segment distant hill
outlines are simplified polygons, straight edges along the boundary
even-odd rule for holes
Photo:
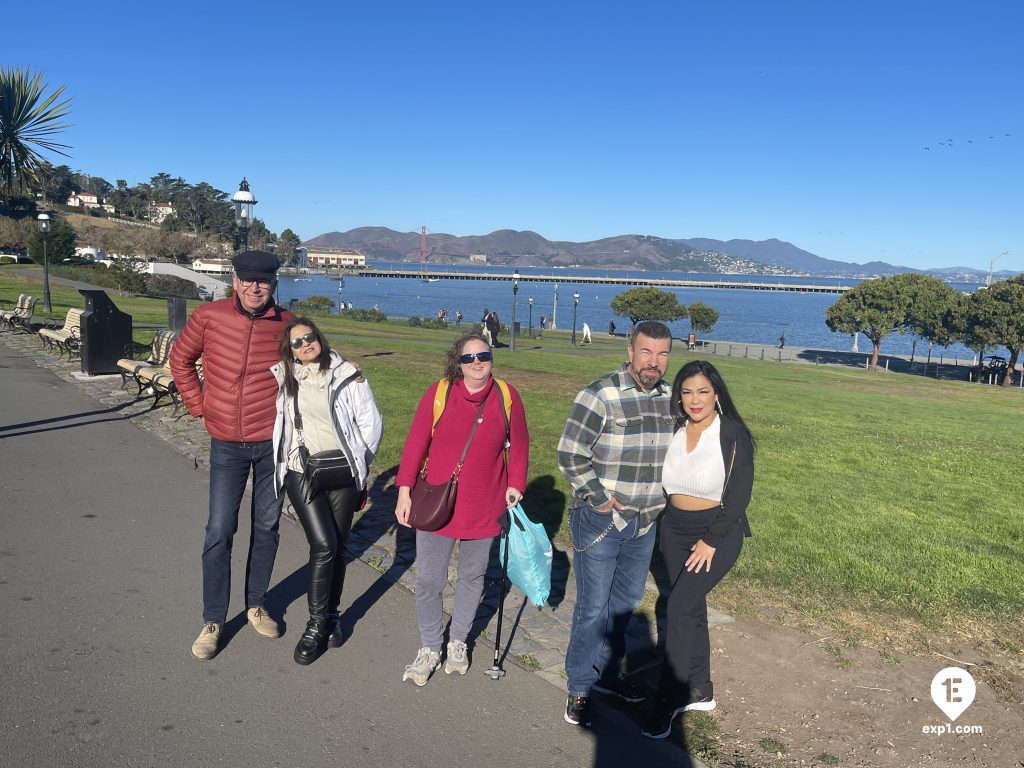
[[[803,250],[787,242],[771,239],[763,241],[737,240],[724,241],[702,238],[686,238],[686,242],[697,247],[718,250],[728,254],[803,271],[813,275],[874,276],[919,271],[882,262],[871,262],[863,264],[850,263],[825,259]]]
[[[499,230],[486,235],[458,237],[442,233],[429,234],[427,240],[427,262],[452,264],[469,263],[472,255],[485,255],[489,264],[509,266],[577,266],[597,268],[713,273],[790,275],[804,272],[714,250],[695,247],[686,242],[645,235],[625,235],[588,242],[550,241],[533,231]],[[371,260],[419,261],[420,235],[416,232],[399,232],[381,227],[363,227],[344,232],[325,233],[305,242],[306,248],[344,248],[358,250]]]
[[[441,233],[430,233],[427,239],[427,261],[433,263],[468,264],[470,255],[486,255],[488,264],[512,266],[579,266],[597,268],[732,274],[839,276],[865,278],[910,272],[923,272],[951,282],[984,283],[988,272],[966,267],[921,270],[875,261],[861,264],[825,259],[779,239],[759,241],[737,239],[726,241],[703,238],[668,239],[647,235],[621,235],[588,242],[550,241],[533,231],[499,230],[486,235],[459,237]],[[353,248],[376,260],[418,261],[420,242],[419,232],[402,233],[382,227],[363,227],[344,232],[325,233],[304,243],[309,248]],[[1004,270],[993,274],[993,279],[1006,279],[1018,273]]]

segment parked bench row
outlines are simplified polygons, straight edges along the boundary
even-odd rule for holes
[[[137,385],[136,400],[153,395],[153,408],[157,407],[163,398],[169,397],[174,406],[173,416],[184,415],[183,402],[177,390],[169,365],[170,353],[178,333],[165,329],[156,332],[151,344],[140,344],[133,341],[124,348],[124,357],[116,361],[122,380],[121,389],[126,389],[130,381]],[[37,298],[28,294],[21,294],[16,302],[0,299],[0,324],[10,330],[30,333],[36,331],[45,350],[56,351],[62,357],[67,354],[69,361],[81,352],[82,340],[82,318],[84,310],[75,308],[69,309],[63,321],[52,318],[33,319]],[[198,374],[202,376],[201,360],[197,364]]]

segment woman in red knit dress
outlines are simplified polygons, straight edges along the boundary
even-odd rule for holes
[[[425,458],[429,458],[427,482],[441,484],[450,477],[464,448],[481,403],[483,411],[460,474],[455,509],[451,520],[436,532],[416,531],[416,605],[422,644],[414,661],[406,667],[402,680],[410,680],[422,687],[440,664],[444,628],[442,598],[455,541],[459,541],[458,573],[444,672],[465,674],[469,667],[467,640],[479,604],[493,540],[501,532],[498,519],[505,509],[518,503],[526,486],[529,440],[524,409],[517,391],[510,386],[511,406],[507,429],[501,393],[492,376],[492,351],[482,335],[472,333],[459,339],[448,352],[444,375],[450,386],[445,406],[431,436],[437,382],[428,387],[417,409],[405,444],[396,483],[400,491],[395,513],[399,523],[408,527],[411,508],[410,492]],[[507,438],[509,445],[507,466],[504,454]]]

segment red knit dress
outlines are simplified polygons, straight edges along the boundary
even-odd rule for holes
[[[448,524],[435,532],[448,537],[462,539],[479,539],[497,536],[501,530],[497,520],[506,507],[504,492],[510,486],[525,492],[528,463],[529,438],[523,405],[517,391],[510,386],[512,400],[509,428],[510,449],[507,468],[504,461],[505,419],[500,395],[492,377],[480,392],[469,393],[461,379],[452,384],[447,403],[431,437],[431,424],[437,383],[432,384],[421,399],[405,442],[396,485],[412,487],[424,459],[429,453],[428,482],[436,484],[444,483],[451,475],[465,446],[478,408],[486,398],[482,420],[477,428],[460,474],[454,514]]]

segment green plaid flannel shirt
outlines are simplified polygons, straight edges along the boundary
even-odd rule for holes
[[[560,471],[575,492],[574,509],[583,501],[595,507],[606,505],[612,496],[625,507],[615,516],[620,530],[627,521],[639,516],[643,527],[653,523],[666,504],[660,476],[666,453],[674,431],[674,421],[670,413],[670,387],[663,380],[651,391],[645,390],[635,382],[625,366],[596,380],[577,395],[557,448],[557,458]]]

